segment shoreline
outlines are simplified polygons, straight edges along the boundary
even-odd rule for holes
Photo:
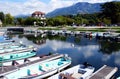
[[[85,31],[94,32],[111,32],[120,33],[120,27],[112,26],[107,27],[101,26],[102,27],[98,26],[89,26],[85,27],[81,26],[77,27],[69,26],[64,27],[60,26],[54,27],[44,27],[36,26],[38,27],[32,26],[28,26],[24,27],[20,26],[9,26],[5,27],[0,27],[1,31],[2,29],[6,30],[5,29],[7,30],[7,28],[24,28],[24,30],[30,30],[34,31],[39,30],[65,30],[74,31],[78,31],[87,32]]]

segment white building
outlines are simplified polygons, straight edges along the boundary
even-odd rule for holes
[[[45,15],[45,13],[39,11],[35,11],[34,14],[33,12],[31,16],[35,18],[40,19],[39,25],[40,24],[44,26],[46,25],[45,20],[46,20]],[[38,22],[34,22],[34,26],[37,26],[38,24]]]
[[[36,12],[32,13],[32,17],[37,18],[42,20],[43,19],[47,19],[45,17],[45,13],[38,11],[34,11]]]

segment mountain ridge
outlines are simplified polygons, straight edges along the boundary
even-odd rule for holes
[[[71,6],[60,8],[53,10],[55,11],[49,12],[50,13],[46,14],[46,17],[53,17],[61,15],[68,15],[81,14],[88,14],[100,12],[101,8],[101,6],[100,5],[104,3],[96,3],[92,4],[94,3],[83,2],[79,2]]]

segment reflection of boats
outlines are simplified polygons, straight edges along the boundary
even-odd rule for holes
[[[47,41],[45,40],[36,40],[35,43],[39,45],[43,44]]]
[[[113,39],[117,42],[120,42],[120,34],[115,36],[114,37]]]
[[[29,78],[27,79],[33,78],[38,79],[36,78],[42,79],[40,78],[44,78],[53,74],[70,65],[71,63],[71,59],[68,58],[70,57],[63,56],[62,57],[55,59],[50,60],[48,61],[42,62],[38,62],[34,63],[21,67],[15,71],[14,71],[11,73],[7,74],[3,76],[5,79],[16,79],[21,78],[25,79]]]
[[[86,79],[94,72],[95,68],[90,65],[84,64],[81,64],[77,65],[73,67],[63,71],[59,73],[48,78],[49,79]]]
[[[4,35],[5,32],[0,32],[0,36]]]
[[[73,44],[70,45],[73,47],[75,47],[75,45]]]
[[[7,36],[3,35],[1,36],[0,37],[0,43],[11,42],[15,41],[11,39]]]

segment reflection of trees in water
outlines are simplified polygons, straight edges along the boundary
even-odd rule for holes
[[[81,37],[75,37],[74,40],[75,43],[80,43],[81,39]]]
[[[66,43],[68,38],[70,43],[71,42],[73,41],[77,44],[79,44],[81,40],[81,37],[77,36],[76,37],[72,36],[68,35],[70,36],[64,35],[57,35],[51,36],[53,35],[47,35],[47,38],[50,40],[55,40],[66,41]],[[73,38],[75,40],[70,39]]]
[[[57,40],[66,41],[67,37],[63,35],[57,35],[51,36],[53,35],[47,35],[47,38],[50,40]]]
[[[25,36],[28,40],[32,41],[36,44],[40,44],[45,42],[46,39],[53,40],[67,41],[68,36],[62,35],[47,35],[46,37],[42,38],[41,35],[40,35],[36,37],[35,37],[32,35],[27,35],[29,36]],[[74,41],[77,45],[80,41],[81,39],[81,37],[74,37]]]
[[[12,34],[7,36],[11,39],[17,36],[19,37],[17,38],[23,38],[24,37],[23,34]]]
[[[33,36],[35,35],[26,35],[28,36],[24,36],[29,40],[34,42],[32,43],[38,44],[38,45],[42,44],[46,42],[46,38],[42,38],[41,35],[40,35],[36,37]]]
[[[18,38],[23,38],[24,37],[21,33],[20,35],[19,33]]]
[[[99,51],[106,54],[110,54],[114,52],[116,52],[120,50],[120,43],[114,42],[102,41],[101,41],[99,45],[100,45],[100,50]]]
[[[8,35],[8,38],[13,39],[11,38],[16,37],[16,35],[10,34],[12,35]]]

